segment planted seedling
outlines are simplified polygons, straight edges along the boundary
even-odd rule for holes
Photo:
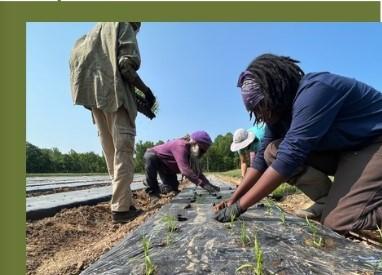
[[[224,226],[226,226],[226,228],[231,229],[233,228],[235,219],[235,215],[231,213],[230,218],[230,222]]]
[[[267,198],[267,199],[264,200],[264,204],[266,207],[266,212],[269,216],[270,215],[273,213],[273,208],[274,204],[272,200]]]
[[[166,245],[168,246],[171,244],[172,240],[172,233],[176,231],[177,230],[176,219],[174,216],[170,215],[166,215],[164,216],[163,216],[162,220],[165,224],[166,230]]]
[[[245,222],[244,221],[241,223],[240,234],[240,240],[243,246],[247,246],[250,242],[250,236],[249,236]]]
[[[306,222],[308,226],[309,230],[312,235],[312,242],[313,246],[318,247],[322,247],[324,245],[324,241],[322,237],[320,236],[319,236],[318,232],[317,227],[314,223],[310,222],[308,218],[306,216]]]
[[[236,269],[236,272],[240,272],[238,271],[245,269],[250,269],[254,275],[262,275],[263,273],[263,252],[261,248],[260,244],[257,238],[257,236],[255,233],[253,251],[254,259],[255,263],[247,263],[242,265]]]
[[[280,220],[281,224],[285,225],[286,217],[285,213],[283,213],[285,212],[281,210],[280,215]]]
[[[154,266],[150,257],[149,252],[151,245],[151,240],[145,236],[143,236],[142,241],[144,253],[145,275],[150,275],[154,274],[155,270],[155,266]]]

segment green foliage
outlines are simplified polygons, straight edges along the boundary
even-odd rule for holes
[[[232,144],[233,137],[232,133],[228,133],[224,135],[218,135],[209,149],[202,159],[202,168],[206,171],[216,171],[214,172],[231,170],[237,168],[238,168],[239,162],[239,157],[237,153],[231,152],[230,148],[231,142]]]
[[[172,235],[177,229],[176,219],[175,216],[171,215],[166,215],[162,217],[162,222],[166,223],[165,224],[166,230],[166,245],[168,246],[171,244],[172,240]]]
[[[152,262],[149,252],[151,245],[151,240],[145,236],[142,237],[142,242],[144,253],[145,275],[150,275],[154,274],[155,270],[155,267]]]
[[[287,183],[283,183],[272,192],[272,195],[275,197],[281,197],[296,193],[299,190],[294,186],[290,185]]]
[[[85,153],[78,153],[73,150],[66,154],[61,153],[57,148],[47,149],[41,149],[27,142],[26,145],[26,172],[29,173],[106,173],[107,171],[106,163],[104,157],[98,155],[93,152]]]
[[[241,170],[239,169],[236,169],[227,171],[221,173],[221,175],[234,178],[240,179],[241,177]]]
[[[250,242],[250,236],[249,236],[245,222],[244,221],[241,223],[240,234],[240,240],[243,246],[247,246]]]
[[[322,237],[318,234],[318,230],[316,225],[314,223],[310,222],[308,218],[306,216],[306,222],[310,232],[312,235],[312,242],[313,246],[318,247],[318,248],[324,246],[324,241]]]
[[[150,148],[154,146],[154,144],[155,143],[146,141],[146,142],[139,141],[136,145],[135,148],[135,172],[140,172],[140,173],[144,172],[144,157],[143,159],[144,154],[148,148]]]
[[[165,224],[166,228],[168,232],[173,232],[177,229],[176,220],[175,216],[171,215],[166,215],[162,217],[162,220]]]
[[[252,249],[253,249],[254,261],[255,263],[252,262],[246,263],[242,265],[236,269],[236,272],[238,272],[244,269],[250,269],[253,274],[258,275],[262,275],[263,273],[263,252],[259,242],[257,238],[257,236],[255,233],[254,245]]]
[[[284,211],[281,210],[280,215],[280,220],[281,224],[285,225],[286,217]]]

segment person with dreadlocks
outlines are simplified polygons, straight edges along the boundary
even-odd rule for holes
[[[145,184],[149,187],[145,191],[152,197],[160,197],[161,192],[163,194],[178,190],[179,183],[177,179],[177,174],[180,173],[196,185],[201,187],[211,193],[220,191],[219,187],[212,185],[209,181],[203,174],[200,165],[200,159],[207,151],[213,142],[207,132],[203,131],[197,131],[184,137],[171,140],[163,144],[155,146],[147,150],[144,155],[145,165],[145,172],[146,180]],[[157,178],[158,173],[163,184],[159,185]]]
[[[262,145],[256,157],[253,167],[249,168],[241,185],[229,199],[218,204],[214,209],[217,213],[216,219],[221,222],[228,222],[233,217],[238,217],[252,205],[268,195],[284,181],[294,184],[315,202],[312,208],[305,211],[306,216],[320,218],[321,223],[340,233],[374,228],[382,222],[382,93],[370,86],[354,79],[326,72],[304,74],[297,61],[288,57],[265,54],[256,58],[240,76],[238,81],[245,107],[250,114],[255,116],[255,123],[266,123],[266,128]],[[333,183],[329,180],[328,175],[334,175]]]

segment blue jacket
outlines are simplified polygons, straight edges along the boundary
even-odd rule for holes
[[[357,80],[325,72],[320,73],[311,73],[304,76],[301,81],[294,101],[291,116],[282,118],[282,120],[273,125],[266,125],[264,138],[253,166],[260,171],[264,171],[267,167],[264,158],[264,150],[271,141],[278,139],[283,139],[279,147],[276,160],[272,163],[272,167],[283,176],[290,177],[298,167],[304,164],[309,154],[314,151],[332,151],[354,150],[365,145],[378,136],[382,136],[382,93],[371,87]]]

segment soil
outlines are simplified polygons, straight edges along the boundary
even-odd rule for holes
[[[157,212],[161,206],[169,202],[174,195],[168,195],[155,202],[150,201],[146,193],[142,190],[133,192],[136,204],[136,206],[144,211],[143,213],[127,224],[119,225],[112,224],[109,203],[103,203],[93,206],[83,206],[76,208],[62,210],[54,216],[25,224],[27,229],[26,233],[27,275],[38,274],[48,275],[73,274],[78,274],[125,237],[130,232],[146,221],[145,220]],[[292,214],[297,209],[308,207],[312,203],[308,197],[300,193],[287,196],[277,204],[287,212]],[[226,177],[220,177],[234,185],[238,183],[235,179]],[[377,232],[373,231],[369,233],[377,237]],[[183,186],[188,183],[182,183],[181,187]]]
[[[62,210],[54,216],[26,224],[26,238],[27,274],[42,274],[46,275],[53,274],[57,275],[62,274],[78,274],[126,236],[130,232],[136,228],[148,218],[158,211],[160,207],[170,201],[174,194],[165,196],[155,202],[150,201],[146,193],[142,190],[133,192],[135,200],[136,206],[144,211],[143,213],[127,224],[112,224],[109,203],[103,203],[93,206],[83,206],[76,208]]]

